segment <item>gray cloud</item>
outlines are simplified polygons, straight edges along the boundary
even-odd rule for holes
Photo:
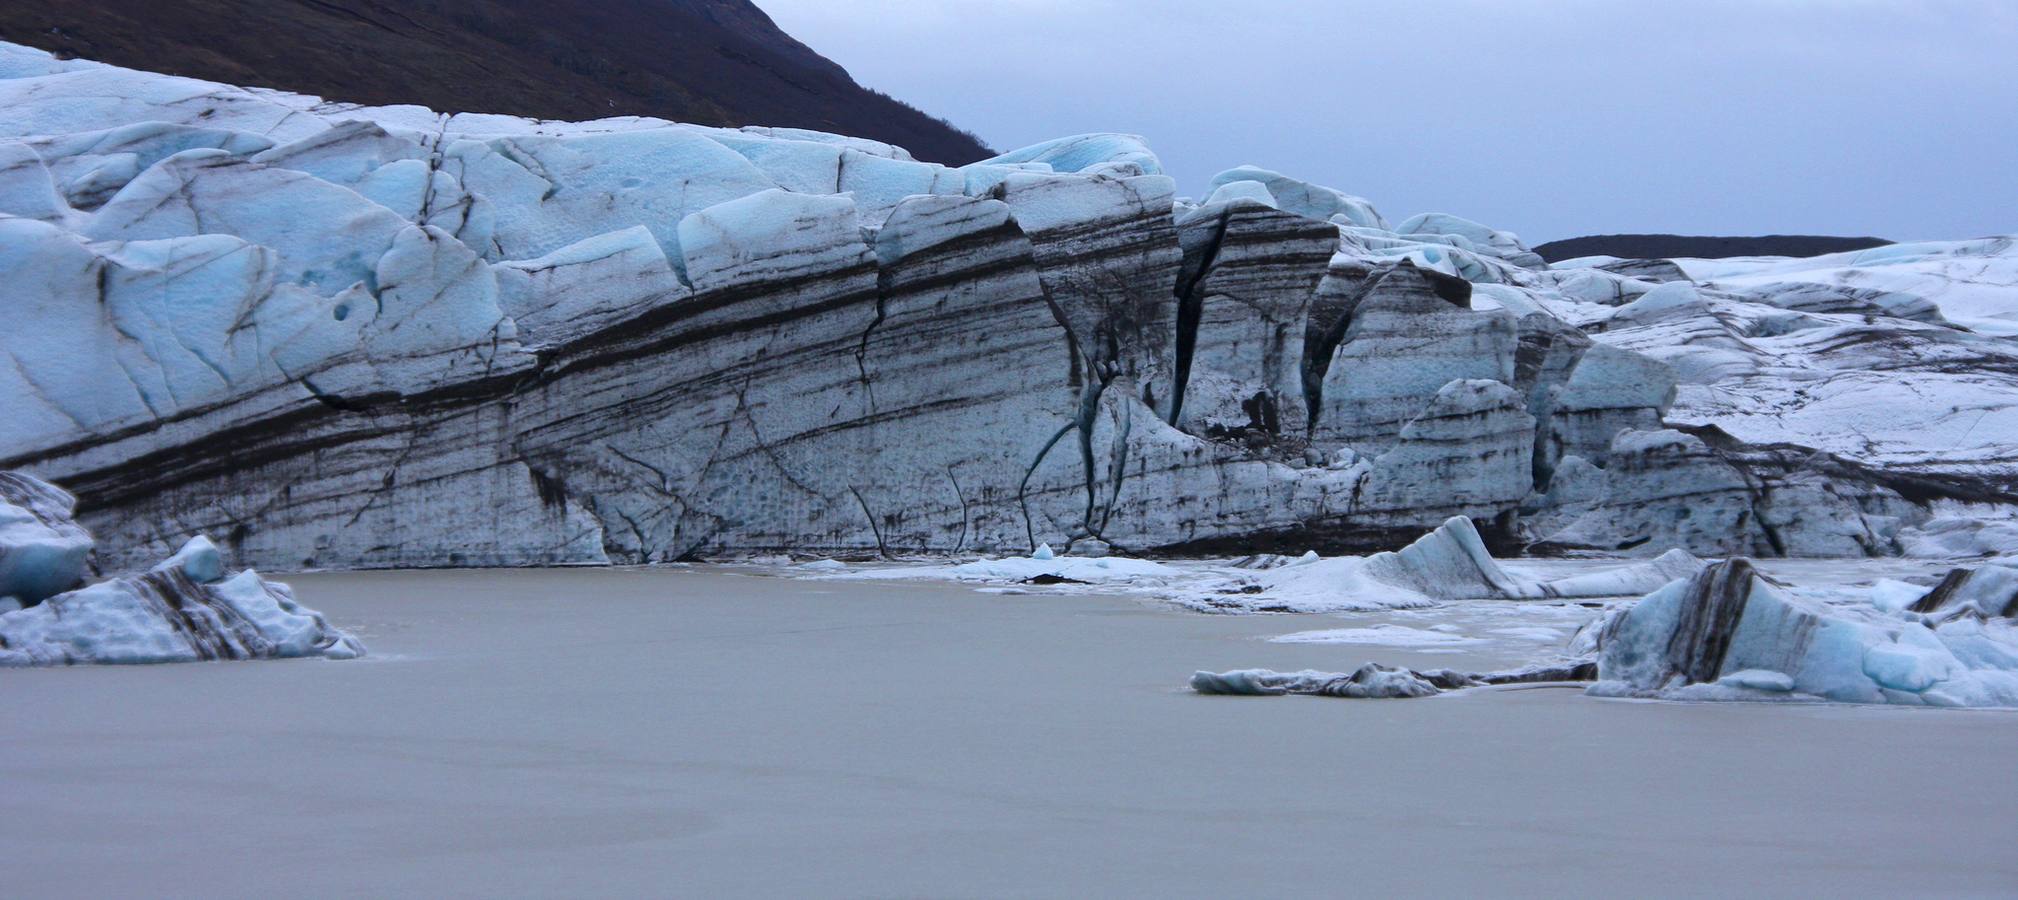
[[[1433,210],[1466,215],[1536,240],[1610,231],[1878,234],[1899,239],[2018,232],[2018,5],[2001,0],[1782,0],[1651,2],[1441,0],[1435,3],[1220,0],[758,0],[781,25],[870,84],[948,118],[1004,149],[1079,131],[1127,131],[1148,136],[1185,193],[1198,193],[1214,172],[1245,162],[1267,166],[1367,196],[1392,218]]]

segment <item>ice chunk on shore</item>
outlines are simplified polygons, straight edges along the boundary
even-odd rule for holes
[[[1219,610],[1242,609],[1289,612],[1328,613],[1427,607],[1446,601],[1480,599],[1523,600],[1622,597],[1640,595],[1700,570],[1706,563],[1678,549],[1656,559],[1551,581],[1537,581],[1507,571],[1492,557],[1481,535],[1467,517],[1454,517],[1401,550],[1360,557],[1315,559],[1292,566],[1264,569],[1179,598],[1182,605]]]
[[[70,518],[76,500],[59,488],[17,472],[0,472],[0,602],[0,666],[139,663],[318,656],[343,660],[363,655],[363,645],[296,601],[288,585],[263,580],[251,570],[228,574],[219,548],[204,535],[189,539],[177,552],[145,572],[67,591],[83,576],[93,539]]]
[[[163,564],[138,575],[115,579],[51,597],[38,605],[0,615],[0,666],[163,663],[209,660],[309,657],[348,659],[364,654],[359,641],[330,625],[322,615],[298,604],[287,585],[263,580],[251,569],[226,577],[215,546],[199,536]]]
[[[1401,550],[1381,553],[1365,559],[1364,570],[1370,578],[1439,599],[1503,597],[1508,598],[1543,596],[1540,586],[1517,578],[1500,567],[1489,552],[1470,518],[1453,517],[1434,531]]]
[[[1384,552],[1367,557],[1337,557],[1266,569],[1205,587],[1203,591],[1177,598],[1181,604],[1201,609],[1315,613],[1329,613],[1428,607],[1444,600],[1542,596],[1539,586],[1510,575],[1495,564],[1469,518],[1456,517],[1399,551]]]

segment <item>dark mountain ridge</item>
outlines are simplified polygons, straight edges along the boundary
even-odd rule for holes
[[[1589,256],[1609,256],[1630,259],[1697,258],[1723,258],[1745,256],[1779,256],[1804,257],[1889,245],[1893,241],[1872,237],[1850,237],[1795,235],[1776,235],[1741,237],[1719,236],[1688,236],[1668,234],[1614,234],[1579,237],[1549,242],[1532,248],[1549,263]]]
[[[476,111],[573,120],[632,114],[714,126],[766,125],[806,128],[880,140],[906,147],[919,159],[960,165],[992,154],[976,137],[884,94],[857,84],[844,69],[788,35],[749,0],[117,0],[0,0],[0,39],[106,63],[233,84],[266,86],[365,104],[419,104],[445,111]]]

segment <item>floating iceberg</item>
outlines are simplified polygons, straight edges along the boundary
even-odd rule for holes
[[[1609,696],[1653,696],[1677,699],[1739,699],[1816,698],[1842,702],[1945,706],[2018,706],[2018,630],[2008,616],[2009,598],[2018,591],[2018,577],[2001,570],[1959,571],[1904,613],[1889,614],[1872,605],[1827,602],[1766,579],[1745,559],[1719,563],[1685,581],[1678,581],[1615,613],[1598,627],[1598,680],[1591,692]]]

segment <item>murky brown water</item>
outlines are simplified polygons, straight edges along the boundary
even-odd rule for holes
[[[1200,617],[1106,596],[994,596],[951,585],[804,582],[710,570],[311,574],[291,578],[303,600],[363,637],[372,659],[0,672],[0,841],[8,850],[0,891],[8,896],[385,895],[1149,896],[1926,894],[2018,892],[2017,715],[1995,712],[1604,702],[1562,688],[1463,694],[1413,701],[1195,697],[1182,688],[1194,668],[1348,668],[1367,658],[1415,665],[1497,665],[1498,645],[1434,655],[1406,649],[1260,642],[1260,637],[1348,623],[1325,617]]]

